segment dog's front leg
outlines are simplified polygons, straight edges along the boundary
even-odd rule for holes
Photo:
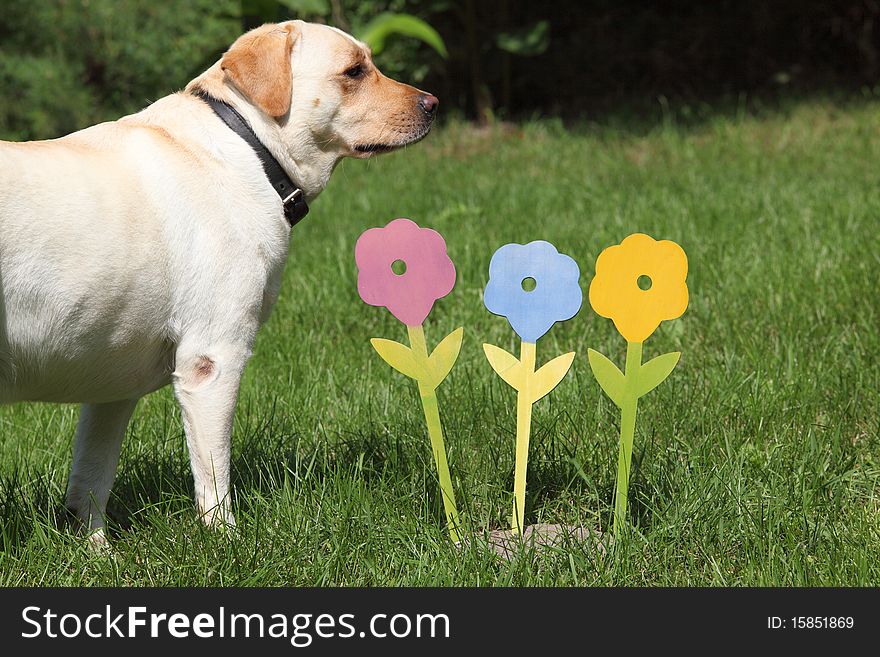
[[[175,393],[180,404],[194,479],[197,506],[204,522],[209,525],[223,524],[235,525],[230,506],[230,475],[231,435],[235,408],[242,374],[251,350],[231,345],[221,345],[196,348],[190,346],[178,348],[174,376]]]
[[[71,473],[69,478],[66,496],[66,506],[74,514],[81,527],[88,531],[90,540],[95,544],[102,545],[106,543],[103,529],[107,503],[115,475],[123,437],[137,400],[124,400],[110,403],[82,405],[76,432]]]

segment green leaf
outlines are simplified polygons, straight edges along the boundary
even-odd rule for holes
[[[553,390],[562,380],[569,370],[575,356],[575,352],[569,352],[553,359],[544,365],[535,372],[532,381],[530,389],[533,404]]]
[[[378,15],[359,31],[355,35],[372,49],[374,55],[378,55],[384,48],[387,39],[394,35],[409,36],[420,40],[430,46],[444,58],[448,57],[448,52],[443,40],[437,31],[427,23],[421,19],[408,14],[387,12]]]
[[[407,376],[418,380],[426,374],[424,365],[418,362],[410,348],[400,343],[390,340],[379,338],[372,338],[371,343],[379,355],[393,368],[399,372]]]
[[[508,352],[496,346],[484,342],[483,347],[486,356],[490,364],[498,375],[506,382],[518,391],[524,387],[525,383],[525,378],[523,368],[521,362],[514,356]]]
[[[496,44],[500,49],[515,55],[524,56],[534,56],[544,53],[549,45],[549,20],[540,20],[533,24],[519,30],[501,33],[496,36]]]
[[[681,352],[671,352],[655,358],[641,366],[639,370],[637,382],[637,395],[640,397],[648,393],[665,380],[676,366],[680,358]]]
[[[458,357],[462,343],[463,335],[463,327],[459,327],[443,339],[432,352],[429,358],[429,367],[431,371],[433,387],[436,387],[446,378]]]
[[[604,391],[618,407],[622,407],[623,396],[625,385],[625,376],[615,364],[602,354],[592,349],[588,349],[588,358],[593,374]]]

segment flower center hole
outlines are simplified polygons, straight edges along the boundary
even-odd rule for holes
[[[650,290],[652,286],[652,281],[650,277],[646,275],[640,275],[637,280],[637,284],[640,289],[644,291]]]
[[[522,280],[521,285],[522,289],[527,292],[531,292],[535,289],[537,284],[535,279],[531,277],[527,277]]]
[[[406,273],[407,267],[405,262],[400,259],[396,259],[391,265],[392,272],[397,275],[402,275]]]

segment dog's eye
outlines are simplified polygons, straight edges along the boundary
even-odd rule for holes
[[[358,64],[346,70],[344,73],[347,77],[354,79],[360,78],[364,74],[364,70],[361,64]]]

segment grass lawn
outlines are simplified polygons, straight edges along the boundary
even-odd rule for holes
[[[880,585],[880,296],[880,103],[841,106],[815,101],[758,117],[717,116],[687,129],[668,124],[630,129],[604,124],[568,128],[551,121],[482,131],[456,124],[440,130],[417,147],[369,162],[345,162],[294,235],[281,298],[259,337],[244,383],[234,432],[234,506],[240,530],[231,538],[201,528],[194,510],[188,461],[178,409],[168,388],[142,400],[127,434],[110,509],[114,557],[96,556],[58,527],[78,408],[37,404],[0,407],[0,585]],[[684,354],[672,377],[640,402],[630,494],[633,530],[605,559],[576,545],[509,564],[496,562],[475,547],[458,551],[446,539],[431,456],[416,386],[382,362],[367,342],[374,336],[406,341],[405,329],[386,310],[364,305],[357,296],[353,247],[361,231],[404,215],[444,233],[459,275],[455,292],[437,303],[425,326],[430,346],[458,326],[466,327],[462,357],[438,392],[451,468],[464,524],[473,532],[507,526],[514,464],[515,392],[493,373],[481,351],[483,341],[519,350],[506,320],[489,314],[481,303],[490,256],[503,243],[546,239],[579,261],[585,292],[599,251],[638,231],[679,242],[689,255],[690,307],[682,319],[664,324],[645,344],[645,359],[675,349]],[[571,349],[579,352],[568,378],[534,409],[525,522],[567,522],[609,530],[616,471],[619,414],[590,374],[585,349],[593,346],[622,365],[626,342],[589,308],[586,302],[576,319],[557,326],[538,343],[538,363]]]

